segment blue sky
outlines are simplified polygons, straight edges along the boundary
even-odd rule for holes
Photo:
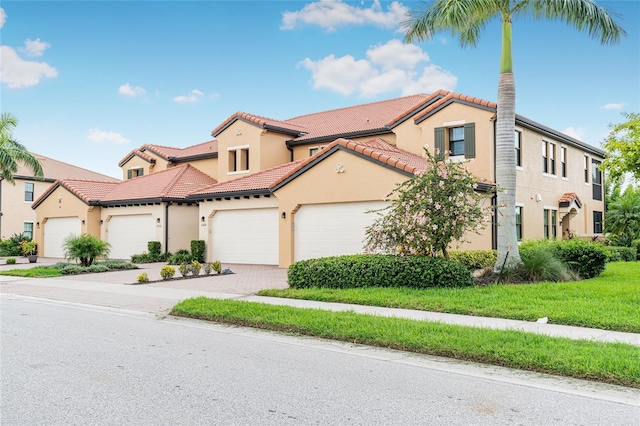
[[[459,48],[456,38],[441,33],[430,41],[404,45],[399,24],[407,11],[421,6],[421,2],[260,1],[201,1],[197,2],[131,1],[96,2],[92,1],[40,2],[3,0],[0,6],[1,62],[1,111],[13,113],[20,122],[13,135],[31,151],[120,178],[117,162],[134,148],[146,143],[183,147],[210,140],[210,131],[237,110],[279,119],[417,93],[429,93],[441,88],[496,101],[500,45],[500,25],[495,21],[484,30],[477,48]],[[604,46],[563,23],[522,20],[514,22],[514,62],[518,113],[598,147],[608,132],[606,125],[624,120],[620,112],[640,112],[640,1],[598,1],[619,16],[618,20],[629,34],[619,44]]]

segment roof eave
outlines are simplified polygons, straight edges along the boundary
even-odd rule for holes
[[[218,151],[210,153],[193,155],[191,156],[178,157],[176,156],[168,157],[168,161],[173,163],[177,163],[186,162],[205,159],[214,158],[218,158]]]
[[[192,194],[186,197],[188,200],[192,200],[196,201],[200,200],[223,198],[238,197],[260,195],[267,195],[272,193],[269,188],[261,188],[257,189],[246,190],[236,191],[231,191],[221,192],[202,194]]]
[[[349,139],[361,137],[376,136],[391,133],[390,129],[387,126],[382,128],[372,129],[370,130],[346,133],[334,134],[326,136],[319,137],[306,139],[297,141],[295,139],[287,141],[287,146],[292,146],[290,147],[312,144],[320,142],[332,142],[337,139],[343,138],[345,139]]]

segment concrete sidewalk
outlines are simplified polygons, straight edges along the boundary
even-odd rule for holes
[[[202,296],[214,298],[242,300],[277,305],[336,311],[352,311],[357,313],[422,320],[475,327],[516,330],[559,337],[607,342],[622,342],[640,347],[640,334],[620,332],[524,321],[389,308],[256,296],[258,290],[270,288],[286,288],[286,270],[275,267],[248,265],[229,265],[238,274],[218,275],[202,278],[138,285],[124,285],[121,281],[131,282],[145,269],[45,279],[0,276],[0,292],[8,296],[20,295],[165,314],[179,301],[193,297]],[[158,263],[149,269],[159,269]]]

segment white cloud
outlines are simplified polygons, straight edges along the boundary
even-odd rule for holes
[[[384,12],[379,0],[375,0],[370,8],[352,6],[339,0],[322,0],[305,5],[300,11],[287,11],[283,13],[281,30],[290,30],[303,25],[315,25],[330,31],[335,31],[337,27],[349,25],[364,25],[369,24],[385,28],[399,27],[401,22],[406,19],[409,9],[398,1],[393,1]]]
[[[20,58],[15,50],[8,46],[0,46],[0,81],[6,84],[10,88],[16,88],[29,87],[38,84],[43,77],[55,77],[58,73],[56,69],[44,62],[28,61]]]
[[[585,133],[585,130],[582,128],[575,128],[571,126],[562,131],[562,134],[563,133],[578,140],[582,141]]]
[[[197,102],[200,97],[204,95],[204,93],[199,90],[195,89],[190,91],[188,95],[182,95],[174,97],[174,101],[178,103],[193,103]]]
[[[3,8],[0,8],[0,27],[1,29],[4,25],[6,21],[7,16]]]
[[[25,46],[24,50],[28,56],[42,56],[43,51],[51,46],[48,42],[42,42],[39,38],[35,40],[27,39],[25,42]]]
[[[97,128],[93,128],[89,130],[88,140],[97,143],[127,144],[130,140],[126,138],[119,133],[111,131],[103,131]]]
[[[619,110],[625,107],[626,105],[626,103],[607,103],[609,104],[605,104],[602,108],[606,110]]]
[[[127,83],[119,87],[118,92],[123,95],[133,97],[146,94],[146,90],[141,87],[131,86],[127,81]]]
[[[436,65],[426,63],[429,59],[428,54],[419,47],[411,44],[404,44],[400,41],[394,39],[385,44],[371,47],[366,53],[367,59],[356,59],[350,55],[337,58],[333,54],[317,61],[306,58],[298,64],[311,72],[314,89],[326,89],[345,95],[357,94],[364,97],[369,97],[388,92],[400,92],[404,95],[419,93],[428,93],[441,89],[450,90],[454,89],[457,83],[457,77]]]

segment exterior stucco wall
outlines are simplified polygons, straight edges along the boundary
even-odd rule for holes
[[[294,249],[293,245],[294,237],[292,228],[295,223],[295,213],[301,205],[310,204],[368,201],[381,201],[395,185],[407,179],[407,177],[390,168],[382,167],[370,161],[343,151],[337,151],[286,185],[276,191],[275,194],[279,201],[280,214],[285,213],[286,218],[280,220],[279,236],[280,241],[279,266],[284,268],[289,266],[293,260]],[[336,173],[337,163],[343,164],[344,173]]]
[[[190,242],[199,238],[199,226],[200,222],[198,214],[200,210],[196,204],[188,205],[178,205],[172,204],[169,208],[168,212],[169,216],[168,251],[174,253],[180,249],[190,250]],[[164,238],[161,240],[163,248],[164,246]]]
[[[291,138],[291,136],[268,131],[262,133],[259,147],[260,159],[259,168],[262,170],[268,169],[291,161],[291,153],[286,146],[286,141]]]
[[[14,179],[15,186],[4,180],[0,180],[1,202],[0,210],[3,214],[1,221],[1,237],[5,239],[10,237],[14,234],[19,234],[24,232],[24,222],[32,222],[34,225],[34,232],[37,220],[37,216],[35,212],[31,207],[33,201],[24,201],[25,195],[25,182],[34,183],[34,200],[38,199],[51,185],[51,182],[44,182],[35,180],[23,179]]]
[[[417,154],[422,155],[424,145],[428,145],[431,153],[434,153],[434,129],[440,127],[457,127],[467,123],[475,123],[475,144],[476,156],[465,163],[469,171],[479,179],[484,179],[491,182],[495,181],[493,166],[494,162],[494,123],[491,119],[495,113],[459,103],[452,103],[445,108],[437,112],[418,124],[421,129],[421,139],[407,138],[398,140],[398,148]],[[445,141],[448,141],[448,134],[445,134]],[[448,149],[447,142],[444,149]]]
[[[81,224],[81,232],[100,237],[100,207],[89,206],[66,189],[59,186],[35,209],[36,217],[36,223],[41,224],[34,226],[34,237],[38,244],[38,252],[41,256],[44,252],[44,247],[47,243],[44,239],[44,226],[47,221],[52,218],[76,217],[85,222]]]
[[[217,259],[212,259],[212,249],[209,243],[212,232],[211,225],[211,219],[218,211],[231,210],[261,209],[268,208],[277,208],[279,204],[278,199],[274,196],[267,197],[261,196],[257,197],[251,196],[247,198],[241,197],[224,200],[202,201],[199,205],[198,222],[199,234],[198,239],[206,241],[206,261],[212,261]],[[200,221],[203,216],[205,218],[204,222]],[[242,234],[237,237],[242,239]]]
[[[229,148],[235,147],[246,146],[249,148],[249,171],[254,172],[259,171],[258,167],[260,159],[260,140],[263,129],[253,124],[250,124],[241,120],[237,120],[216,137],[218,141],[218,172],[217,176],[212,176],[220,182],[223,182],[246,176],[249,172],[229,172]]]
[[[183,163],[178,163],[172,166],[180,166],[184,164],[189,164],[193,167],[210,176],[216,179],[218,175],[218,158],[208,158],[206,159],[194,160]]]

